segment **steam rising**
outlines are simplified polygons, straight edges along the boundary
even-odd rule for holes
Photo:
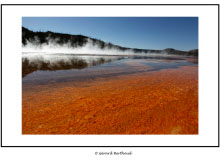
[[[27,30],[22,32],[22,77],[34,71],[39,70],[50,70],[73,69],[81,69],[90,66],[92,66],[121,59],[125,57],[132,56],[151,56],[162,55],[157,53],[150,53],[146,51],[138,49],[133,49],[125,48],[98,40],[82,36],[73,36],[62,34],[58,34],[50,32],[40,32],[38,33]],[[163,54],[166,55],[166,53]]]
[[[104,48],[100,48],[100,46],[92,41],[90,38],[87,38],[87,43],[86,43],[82,46],[73,47],[73,46],[70,41],[64,44],[59,44],[60,39],[58,38],[53,39],[48,37],[45,39],[47,39],[47,43],[40,43],[38,38],[36,36],[35,39],[32,41],[27,41],[27,44],[24,46],[23,44],[22,51],[22,52],[27,53],[36,52],[41,53],[45,53],[49,54],[49,53],[76,54],[93,54],[98,55],[96,54],[107,55],[126,55],[137,54],[132,51],[132,49],[124,51],[117,49],[113,47],[111,48],[108,46]],[[140,54],[144,54],[143,51],[142,53],[138,53]]]

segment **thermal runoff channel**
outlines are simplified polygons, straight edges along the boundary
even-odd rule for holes
[[[22,133],[25,134],[198,134],[198,49],[183,51],[170,48],[166,48],[162,50],[131,48],[124,47],[87,36],[58,33],[49,31],[45,32],[35,32],[23,27],[22,28]]]

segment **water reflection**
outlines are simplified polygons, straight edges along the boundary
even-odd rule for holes
[[[98,56],[86,55],[80,56],[66,55],[68,56],[52,55],[54,56],[48,55],[50,56],[30,57],[23,57],[22,62],[22,85],[35,85],[52,84],[62,82],[70,82],[76,83],[77,86],[79,82],[88,82],[98,78],[107,78],[120,76],[147,72],[158,71],[164,69],[175,69],[183,66],[198,65],[198,59],[191,57],[165,57],[133,56]]]
[[[61,70],[78,69],[82,69],[90,66],[94,66],[110,62],[117,60],[126,59],[131,59],[138,60],[143,59],[155,61],[156,60],[163,60],[163,62],[161,63],[159,68],[165,68],[163,67],[167,64],[163,64],[164,62],[178,61],[185,60],[186,60],[191,63],[198,64],[198,58],[175,57],[163,56],[156,56],[124,55],[125,56],[117,55],[106,56],[90,55],[86,55],[56,54],[48,54],[41,55],[35,54],[31,53],[33,54],[23,54],[22,63],[22,77],[24,77],[29,74],[38,70],[43,71],[52,71]],[[151,65],[150,63],[146,64],[147,65]],[[156,66],[153,64],[152,62],[152,66]]]
[[[24,77],[29,74],[33,72],[38,70],[47,71],[65,70],[74,69],[81,69],[85,68],[89,66],[94,66],[110,62],[114,60],[118,60],[122,58],[120,57],[113,57],[115,58],[109,57],[99,57],[95,56],[91,57],[76,57],[78,56],[72,57],[67,57],[69,58],[63,57],[58,57],[54,58],[52,55],[49,60],[47,57],[46,59],[42,57],[34,58],[23,57],[22,60],[22,77]]]

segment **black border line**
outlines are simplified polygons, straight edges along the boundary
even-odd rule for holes
[[[10,5],[8,6],[13,5],[25,5],[29,6],[36,5],[41,5],[39,6],[46,5],[44,6],[52,5],[50,6],[57,5],[65,6],[70,5],[75,6],[79,5],[88,6],[104,6],[108,5],[109,7],[109,5],[116,6],[124,6],[129,5],[136,6],[145,5],[143,6],[149,5],[147,6],[154,5],[160,6],[163,5],[161,6],[172,5],[170,6],[176,5],[174,6],[185,5],[189,6],[192,5],[199,5],[197,6],[202,5],[220,5],[218,4],[0,4],[3,5]]]
[[[218,6],[218,148],[219,146],[219,140],[220,142],[219,137],[219,119],[220,121],[219,116],[219,4]]]
[[[3,146],[2,143],[2,4],[1,7],[1,148]]]
[[[189,147],[187,148],[200,147],[198,148],[207,147],[219,147],[219,119],[220,121],[219,114],[219,4],[1,4],[1,147],[23,147],[21,148],[30,147],[54,147],[52,148],[59,147],[68,147],[89,148],[94,147],[98,148],[103,147],[108,147],[121,148],[119,147],[128,148],[144,148],[148,147],[157,148],[165,148],[163,147],[173,148],[177,147],[178,148],[182,147],[184,148]],[[218,6],[218,145],[216,146],[3,146],[2,141],[2,12],[3,6],[22,6],[20,5],[27,6],[71,6],[69,5],[74,6],[182,6],[180,5],[187,6],[196,6],[194,5],[201,6]]]

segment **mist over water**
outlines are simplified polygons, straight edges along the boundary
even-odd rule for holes
[[[71,41],[64,43],[59,43],[60,39],[58,38],[54,38],[46,37],[46,43],[41,43],[39,39],[36,36],[33,40],[29,41],[27,40],[25,45],[22,45],[22,60],[23,76],[36,70],[50,70],[71,69],[76,68],[78,69],[96,65],[117,60],[124,58],[128,56],[155,56],[159,54],[150,53],[146,54],[147,53],[134,53],[133,49],[128,49],[125,51],[123,51],[114,47],[109,47],[112,45],[108,45],[105,47],[101,48],[98,44],[93,42],[89,37],[86,41],[82,46],[78,45],[77,44],[75,48],[72,43],[71,45]],[[166,55],[166,53],[162,54]]]
[[[107,47],[100,48],[99,44],[95,43],[89,38],[87,38],[87,42],[81,46],[77,44],[75,48],[69,40],[67,43],[61,44],[59,42],[59,38],[51,39],[53,38],[45,38],[47,39],[47,43],[40,43],[37,37],[35,37],[35,40],[30,42],[31,41],[27,41],[26,45],[23,45],[22,48],[22,52],[25,53],[43,53],[52,54],[56,53],[65,54],[92,54],[98,55],[96,54],[107,55],[141,55],[145,54],[150,55],[158,55],[158,53],[153,53],[149,52],[149,53],[144,52],[140,52],[136,53],[131,49],[121,50],[114,47],[112,47],[108,45],[105,46]],[[167,55],[167,53],[165,52],[161,52],[160,55]]]
[[[78,37],[77,42],[71,35],[66,38],[64,34],[59,38],[60,35],[56,35],[56,37],[50,37],[50,33],[40,33],[46,35],[43,38],[39,36],[32,36],[32,38],[24,38],[26,34],[24,31],[23,35],[22,56],[22,78],[29,74],[38,70],[45,71],[67,70],[74,69],[81,69],[85,68],[115,61],[128,58],[131,59],[173,59],[174,55],[169,55],[166,51],[160,50],[148,50],[136,49],[124,48],[119,46],[93,39],[82,37]]]
[[[83,81],[91,79],[100,78],[107,78],[113,76],[117,76],[131,74],[148,72],[161,70],[162,69],[173,69],[177,68],[181,66],[194,65],[192,61],[192,63],[187,60],[182,56],[175,56],[166,54],[150,53],[135,53],[131,51],[122,51],[114,49],[101,49],[97,46],[95,47],[91,44],[87,44],[81,47],[74,48],[66,44],[62,45],[52,42],[47,45],[45,44],[31,43],[27,43],[22,49],[22,75],[24,84],[46,84],[54,82],[75,81]],[[48,71],[57,71],[55,72],[46,72]],[[90,67],[92,66],[98,66],[96,67]]]
[[[162,50],[141,49],[135,48],[129,48],[102,41],[102,40],[92,38],[81,35],[74,35],[58,33],[50,32],[34,32],[22,27],[22,60],[23,76],[36,70],[50,70],[75,69],[73,68],[79,69],[100,64],[117,60],[125,58],[156,57],[170,57],[177,54],[180,55],[190,55],[194,53],[175,50],[170,48]]]

